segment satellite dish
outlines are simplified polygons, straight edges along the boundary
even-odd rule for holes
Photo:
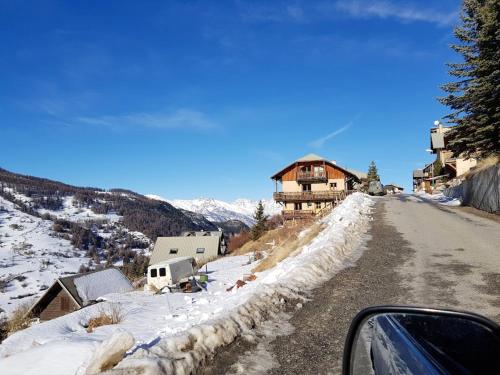
[[[441,123],[440,122],[439,120],[435,120],[434,123],[435,126],[437,126]]]

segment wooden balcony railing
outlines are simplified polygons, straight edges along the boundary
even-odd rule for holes
[[[283,210],[282,212],[284,220],[299,219],[306,219],[311,218],[315,216],[315,214],[314,210]]]
[[[326,171],[299,171],[297,175],[297,181],[300,182],[327,182],[327,179],[328,180]]]
[[[277,192],[273,194],[274,200],[278,202],[295,202],[314,201],[318,202],[325,201],[330,201],[341,200],[345,198],[347,194],[345,191],[306,191],[302,192]]]

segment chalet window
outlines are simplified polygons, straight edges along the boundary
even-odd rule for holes
[[[170,249],[169,255],[170,254],[176,254],[178,253],[178,249],[177,248],[174,248]]]
[[[330,182],[330,186],[332,189],[336,189],[337,187],[337,183],[335,182],[331,183]]]
[[[312,207],[312,202],[307,202],[307,207]]]
[[[160,268],[159,271],[159,276],[161,277],[165,277],[166,275],[166,269],[164,268]]]
[[[69,311],[70,307],[70,303],[69,298],[65,296],[61,296],[60,303],[60,309],[63,311]]]
[[[294,210],[302,210],[302,203],[294,203]]]
[[[316,202],[315,205],[316,205],[316,209],[320,209],[321,207],[321,203],[320,202]]]
[[[324,167],[322,166],[315,166],[314,169],[314,176],[318,177],[319,176],[323,176],[324,174]]]
[[[301,169],[302,172],[311,172],[311,166],[303,166]]]
[[[302,191],[311,191],[311,184],[303,184],[302,187]]]
[[[197,248],[196,251],[197,254],[203,254],[205,252],[205,248]]]
[[[157,269],[154,269],[154,268],[150,270],[150,275],[152,278],[156,278],[157,276]]]

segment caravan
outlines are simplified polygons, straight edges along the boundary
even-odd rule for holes
[[[189,277],[194,276],[196,270],[194,266],[196,261],[191,257],[179,257],[154,264],[148,267],[147,280],[147,284],[160,290],[168,286],[172,286],[184,281],[187,281]]]

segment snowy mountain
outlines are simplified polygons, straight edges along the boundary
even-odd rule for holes
[[[239,220],[249,226],[254,224],[253,216],[258,203],[259,202],[246,199],[238,199],[230,203],[210,198],[201,198],[189,200],[168,200],[157,195],[145,195],[149,198],[167,202],[177,208],[197,213],[202,215],[208,220],[212,222],[224,222],[230,220]],[[267,200],[262,200],[265,209],[265,213],[270,216],[279,213],[282,208],[271,199]]]

